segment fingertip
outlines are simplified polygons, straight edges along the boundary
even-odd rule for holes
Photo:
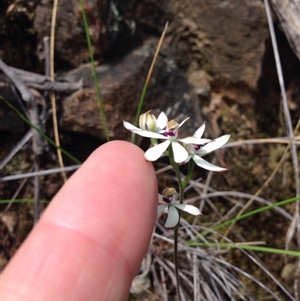
[[[9,291],[6,295],[17,301],[38,300],[89,300],[92,295],[94,299],[106,300],[123,300],[128,292],[131,281],[138,269],[150,240],[155,221],[157,202],[157,187],[155,171],[151,163],[145,160],[143,151],[133,144],[122,141],[114,141],[105,144],[94,151],[82,166],[67,182],[51,202],[41,219],[10,264],[5,271],[4,290]]]

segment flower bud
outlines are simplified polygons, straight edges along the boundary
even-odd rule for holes
[[[149,131],[154,132],[156,132],[157,122],[156,123],[156,118],[151,112],[151,110],[147,112],[140,115],[139,120],[139,125],[140,129]]]

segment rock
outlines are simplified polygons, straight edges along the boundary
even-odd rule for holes
[[[285,1],[271,0],[272,5],[277,16],[280,24],[294,52],[297,56],[300,61],[300,20],[299,16],[300,10],[300,0],[291,0]]]
[[[145,39],[152,33],[159,35],[162,31],[166,21],[169,21],[169,29],[161,52],[173,66],[185,74],[185,77],[193,88],[198,97],[191,96],[196,103],[195,108],[188,116],[196,115],[199,124],[205,119],[211,135],[216,138],[223,130],[218,127],[219,119],[225,109],[235,103],[254,112],[258,82],[262,73],[262,68],[265,57],[265,44],[269,36],[264,6],[260,0],[225,1],[197,0],[185,1],[171,0],[158,3],[154,0],[145,1],[133,1],[130,7],[123,2],[116,1],[117,5],[136,23],[136,35]],[[197,80],[198,74],[202,74],[202,78]]]
[[[60,0],[58,2],[55,41],[55,61],[60,62],[60,66],[57,68],[74,68],[89,61],[89,55],[83,23],[82,17],[82,13],[79,1],[75,0]],[[94,55],[99,58],[101,58],[101,52],[102,34],[104,37],[104,29],[102,12],[106,11],[105,4],[106,1],[99,1],[89,0],[84,2],[85,11],[88,19],[89,32],[93,46]],[[44,52],[42,44],[43,37],[50,36],[50,30],[52,14],[52,1],[48,1],[48,0],[37,6],[34,22],[34,28],[37,32],[40,43],[39,51],[40,59],[44,59]]]
[[[124,4],[119,4],[131,17],[136,23],[136,34],[145,37],[145,32],[160,34],[167,20],[170,25],[168,35],[172,54],[171,58],[175,60],[179,67],[189,72],[202,69],[228,83],[245,82],[250,88],[255,88],[261,71],[261,64],[264,53],[264,44],[269,35],[263,2],[259,0],[224,1],[214,0],[198,0],[184,1],[174,0],[158,2],[154,0],[145,1],[135,1],[132,9]]]
[[[127,130],[123,126],[123,119],[133,123],[145,80],[153,57],[154,49],[152,46],[153,42],[150,42],[130,53],[123,59],[119,62],[114,64],[108,64],[97,67],[97,73],[110,135],[111,139],[128,139],[129,135]],[[62,102],[62,114],[60,118],[60,127],[66,130],[84,133],[105,139],[104,136],[102,123],[100,119],[100,113],[92,78],[90,65],[80,67],[76,70],[63,76],[68,80],[73,80],[77,81],[83,77],[84,88],[63,99]],[[187,114],[193,112],[192,103],[189,99],[188,94],[191,90],[189,85],[177,70],[168,65],[166,61],[158,57],[154,70],[144,104],[142,112],[158,109],[159,111],[171,108],[171,117],[177,116],[181,120],[185,118]],[[158,41],[154,41],[155,46]]]
[[[264,45],[265,41],[268,36],[268,32],[264,8],[261,1],[255,0],[230,1],[192,0],[191,1],[178,4],[176,10],[179,14],[173,25],[174,29],[174,41],[177,45],[177,50],[180,57],[183,57],[182,49],[187,52],[187,56],[190,57],[190,64],[189,69],[203,69],[212,74],[220,80],[229,83],[243,82],[255,90],[261,71],[261,64],[264,53]]]
[[[147,96],[143,111],[155,108],[162,110],[172,108],[171,117],[183,118],[189,116],[197,120],[197,124],[202,123],[204,118],[212,123],[212,136],[218,136],[223,130],[217,127],[224,109],[236,104],[242,110],[256,111],[257,104],[264,103],[262,99],[268,98],[268,111],[271,103],[277,108],[277,100],[271,95],[278,95],[276,74],[273,69],[266,67],[266,62],[273,66],[272,53],[263,3],[259,0],[224,1],[214,0],[193,0],[187,1],[171,0],[158,2],[154,0],[138,1],[120,1],[90,0],[84,2],[89,24],[89,28],[96,58],[105,62],[97,69],[111,136],[115,138],[122,138],[126,134],[121,130],[123,119],[133,122],[135,111],[157,42],[148,44],[150,40],[160,35],[167,20],[170,25],[155,70]],[[79,2],[75,0],[60,0],[58,9],[55,48],[56,73],[78,67],[64,75],[72,83],[84,78],[85,87],[68,97],[63,94],[61,118],[61,130],[82,132],[103,138],[102,127],[98,106],[91,77],[90,67],[84,65],[89,59]],[[48,0],[42,2],[37,8],[33,26],[37,32],[39,40],[50,34],[50,22],[53,2]],[[288,59],[291,64],[283,63],[287,67],[285,72],[293,80],[295,72],[290,71],[297,68],[290,56],[283,52],[282,57]],[[257,95],[267,86],[271,96],[265,95],[257,99]],[[189,125],[193,130],[196,125]]]
[[[217,127],[217,120],[221,111],[211,113],[211,109],[200,112],[204,104],[202,99],[194,96],[202,89],[202,81],[191,80],[193,73],[201,72],[206,74],[210,78],[208,82],[209,92],[207,96],[208,102],[218,98],[218,106],[222,107],[223,96],[235,94],[231,100],[254,105],[253,93],[261,74],[261,66],[263,58],[265,41],[268,36],[268,32],[264,9],[261,1],[250,1],[244,0],[240,3],[232,0],[224,2],[204,0],[194,0],[189,2],[173,1],[159,5],[152,0],[146,2],[136,2],[131,10],[127,4],[115,1],[116,8],[136,22],[136,35],[147,39],[147,34],[140,32],[146,26],[157,32],[161,31],[168,16],[170,21],[170,27],[161,53],[165,63],[158,62],[155,70],[163,70],[155,74],[155,85],[148,93],[144,111],[156,108],[163,110],[167,107],[171,107],[176,111],[176,102],[180,100],[180,107],[192,108],[186,114],[182,114],[182,118],[186,116],[196,117],[197,125],[203,121],[203,116],[213,122],[213,136],[217,136],[221,132]],[[122,119],[133,121],[135,112],[152,56],[145,47],[141,47],[116,64],[107,64],[98,68],[99,81],[101,88],[111,137],[121,138],[127,135],[122,126]],[[93,135],[103,137],[98,106],[92,84],[90,90],[84,89],[63,100],[63,113],[61,117],[61,126],[68,130],[83,132],[87,132]],[[168,79],[169,88],[165,89],[161,88],[162,77],[167,78],[171,75],[164,71],[171,66],[175,67],[171,71],[180,74],[179,69],[189,74],[186,78],[181,77],[185,87],[177,84],[171,87],[173,81]],[[80,69],[78,81],[83,73],[89,72],[90,68]],[[193,93],[189,85],[195,88]],[[195,125],[191,125],[191,130],[195,129]],[[176,92],[180,86],[181,92]],[[161,17],[157,23],[157,16]],[[240,94],[244,94],[241,100]],[[185,101],[186,96],[189,100]],[[210,104],[206,105],[211,108]]]

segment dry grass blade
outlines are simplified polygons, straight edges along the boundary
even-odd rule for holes
[[[282,155],[280,160],[276,166],[272,173],[264,183],[261,187],[245,205],[236,216],[237,217],[241,216],[251,205],[254,201],[254,199],[260,195],[263,190],[267,187],[281,167],[286,160],[287,158],[288,152],[291,146],[292,141],[290,141],[290,142],[285,149]],[[236,223],[232,223],[226,232],[224,236],[226,236],[227,237],[234,226],[235,224]],[[300,127],[300,119],[295,129],[295,133],[297,132],[299,127]]]
[[[265,144],[289,144],[291,139],[287,137],[277,137],[275,138],[255,139],[243,140],[239,140],[234,142],[230,142],[223,146],[222,148],[226,148],[241,147],[246,145]],[[296,145],[300,145],[300,136],[295,136],[294,135],[293,140]],[[293,133],[296,134],[296,133],[297,132]]]
[[[36,128],[41,129],[42,127],[38,111],[38,108],[35,96],[28,88],[18,76],[14,73],[13,69],[8,66],[0,59],[0,68],[6,75],[15,85],[20,92],[23,100],[27,102],[28,114],[30,121]],[[43,152],[43,142],[41,137],[38,132],[32,129],[32,149],[34,156],[34,169],[36,172],[39,170],[40,162],[40,156]],[[40,191],[39,184],[39,178],[35,176],[34,181],[34,204],[35,208],[34,217],[34,223],[38,222],[40,212],[40,208],[39,195]]]
[[[19,185],[17,190],[16,190],[14,194],[11,198],[9,202],[5,208],[1,213],[1,217],[5,216],[6,212],[7,213],[14,201],[18,196],[20,192],[24,186],[27,180],[27,178],[24,178]],[[32,169],[33,171],[33,168]]]
[[[8,66],[3,62],[1,58],[0,59],[0,70],[2,70],[5,74],[17,88],[19,91],[21,95],[23,100],[27,102],[33,102],[34,100],[34,98],[32,94],[24,83],[15,73],[13,69]]]
[[[14,72],[22,81],[26,86],[40,90],[45,91],[68,92],[72,92],[82,88],[82,80],[75,82],[67,82],[65,78],[64,81],[51,81],[50,77],[36,73],[16,68],[9,66]],[[49,52],[45,49],[49,48],[48,43],[49,45],[49,39],[50,38],[46,37],[43,39],[43,43],[45,51],[46,63],[48,62]],[[7,83],[13,83],[11,80],[2,74],[0,74],[0,81]],[[47,70],[46,74],[50,74],[49,67],[44,68]]]
[[[157,47],[152,61],[148,72],[140,99],[136,115],[135,124],[136,126],[138,123],[139,117],[141,114],[141,112],[146,93],[153,71],[156,61],[162,46],[165,36],[167,32],[168,26],[168,21],[165,25],[164,29],[161,36]],[[132,141],[134,144],[135,140],[135,136],[133,133],[132,137]]]
[[[265,1],[266,13],[269,21],[269,25],[275,56],[276,65],[277,69],[283,102],[284,113],[287,124],[288,131],[289,143],[282,156],[280,161],[268,179],[259,190],[255,193],[254,197],[259,196],[263,190],[267,187],[283,163],[286,159],[287,151],[291,148],[294,169],[296,177],[295,176],[296,188],[296,196],[299,195],[299,187],[300,187],[298,175],[298,163],[297,158],[296,147],[293,139],[298,130],[299,122],[293,133],[292,127],[291,120],[288,108],[287,99],[284,84],[282,72],[276,41],[272,20],[268,3],[268,0]],[[252,197],[244,207],[238,214],[237,217],[243,214],[250,206],[254,200]],[[235,223],[232,223],[225,234],[227,237],[234,226]],[[299,220],[299,204],[297,207],[295,215],[295,219]],[[290,241],[291,235],[288,235],[288,241]],[[296,225],[293,222],[292,225]]]
[[[69,166],[60,168],[56,168],[44,170],[40,170],[40,171],[26,173],[15,175],[8,176],[2,177],[0,178],[0,182],[3,181],[9,181],[22,179],[26,179],[32,177],[49,175],[50,174],[54,174],[63,172],[67,172],[76,170],[82,165],[75,165],[73,166]]]
[[[30,129],[24,136],[17,144],[9,153],[0,163],[0,169],[1,171],[8,162],[9,164],[9,162],[18,152],[32,137],[33,133]]]
[[[55,32],[56,20],[57,12],[58,0],[54,0],[53,5],[51,24],[50,45],[50,75],[51,81],[54,81],[54,50]],[[59,164],[61,168],[64,166],[62,155],[60,148],[60,142],[58,129],[58,125],[56,111],[57,111],[56,104],[56,100],[54,92],[50,92],[50,96],[52,109],[52,114],[53,126],[55,142],[57,146],[59,146],[57,149],[57,153]],[[65,183],[67,179],[67,178],[65,173],[63,172],[62,171],[62,176]]]
[[[267,17],[270,31],[272,44],[274,53],[277,72],[281,93],[283,108],[284,115],[287,129],[288,136],[291,140],[291,149],[292,159],[295,177],[296,196],[300,196],[300,189],[299,166],[296,146],[293,140],[293,130],[291,118],[288,106],[287,98],[283,75],[281,63],[277,45],[275,33],[270,9],[268,0],[264,0],[266,12]],[[290,243],[293,235],[296,232],[298,247],[300,247],[300,203],[299,200],[296,204],[296,209],[294,215],[294,219],[290,226],[286,236],[286,248],[289,248]],[[299,294],[298,290],[299,284],[299,279],[296,275],[294,283],[294,292],[297,300],[299,300]],[[298,264],[298,277],[300,270],[300,261]]]
[[[260,245],[266,243],[262,241],[250,242],[239,233],[235,233],[241,243],[236,243],[210,228],[198,226],[199,222],[189,220],[188,223],[183,217],[180,222],[179,235],[179,259],[180,281],[183,293],[182,300],[212,301],[213,300],[256,301],[260,300],[255,287],[264,292],[264,300],[283,300],[282,296],[287,300],[296,300],[282,283],[269,270],[268,263],[262,262],[255,252],[241,248],[243,244]],[[172,231],[163,228],[164,216],[158,220],[156,233],[154,233],[152,246],[153,266],[151,272],[154,280],[153,284],[156,294],[167,300],[175,300],[175,283],[174,264],[172,263],[173,247]],[[250,194],[233,191],[216,191],[198,180],[190,182],[187,191],[194,189],[199,196],[184,200],[188,205],[205,199],[205,204],[210,204],[221,220],[234,217],[237,210],[243,206],[242,198],[253,199],[260,204],[269,205],[273,203],[260,197],[254,197]],[[236,252],[230,249],[221,248],[218,244],[222,240],[232,243],[236,246],[240,253],[239,260],[248,262],[262,273],[268,279],[266,283],[246,269],[235,265],[227,261],[227,253]],[[235,206],[224,216],[212,202],[206,202],[211,198],[220,196]],[[187,246],[186,242],[196,238],[211,247],[204,248]],[[272,208],[290,222],[293,216],[281,207]],[[204,231],[209,231],[211,235],[204,237],[200,234]],[[171,176],[168,180],[175,180]],[[206,194],[201,193],[206,189]]]
[[[220,253],[216,251],[215,246],[209,249],[191,248],[180,243],[180,251],[179,255],[180,261],[180,274],[183,296],[183,300],[203,300],[207,301],[218,300],[247,300],[256,301],[258,300],[247,288],[244,283],[240,280],[240,276],[247,277],[250,281],[259,286],[269,294],[275,300],[282,300],[274,292],[254,277],[223,259]],[[156,274],[155,279],[155,291],[159,296],[163,292],[168,291],[168,297],[164,296],[164,300],[173,300],[172,287],[174,292],[175,279],[174,270],[174,265],[171,260],[173,249],[171,246],[161,253],[154,253],[154,265],[157,268],[151,272]],[[158,246],[166,239],[158,235],[155,235],[153,244]],[[262,269],[265,269],[260,263],[247,252],[241,250],[244,254],[254,262]],[[182,235],[185,236],[183,233],[186,228],[190,227],[188,223],[183,222],[184,226],[181,230]],[[270,277],[279,285],[281,284],[271,275]],[[294,300],[286,290],[285,291],[290,300]],[[196,227],[192,227],[191,231],[195,232]],[[159,274],[155,271],[160,270]],[[282,287],[283,291],[286,288]]]
[[[290,138],[291,142],[291,151],[292,155],[295,174],[296,196],[300,196],[300,180],[298,176],[299,174],[299,166],[297,157],[297,153],[295,144],[293,140],[294,136],[291,118],[289,110],[286,92],[283,75],[282,69],[277,43],[271,14],[268,0],[264,0],[266,12],[267,17],[268,21],[272,44],[274,53],[276,66],[278,77],[281,93],[283,108],[284,115],[286,123],[288,137]],[[299,210],[299,206],[297,209]]]

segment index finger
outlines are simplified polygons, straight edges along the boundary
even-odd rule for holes
[[[157,199],[157,186],[155,173],[152,164],[145,161],[143,152],[137,147],[127,142],[115,141],[106,144],[97,149],[68,181],[55,197],[50,204],[37,225],[4,271],[2,277],[2,294],[3,300],[12,300],[16,301],[55,300],[73,301],[86,300],[124,300],[128,293],[131,281],[137,271],[147,248],[155,222]]]

